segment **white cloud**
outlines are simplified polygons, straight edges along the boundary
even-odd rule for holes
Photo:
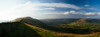
[[[39,14],[35,12],[38,10],[43,10],[38,8],[30,2],[26,2],[25,4],[19,4],[14,6],[8,10],[2,12],[2,14],[0,14],[0,17],[4,18],[2,19],[7,18],[4,20],[9,20],[14,19],[20,17],[31,16],[37,16]],[[3,15],[4,14],[6,15]],[[32,14],[33,14],[34,15],[32,15]]]
[[[84,5],[85,7],[89,7],[91,5],[86,5],[88,4]]]
[[[46,12],[42,14],[49,15],[67,15],[71,12]]]
[[[85,15],[96,15],[96,13],[90,12],[88,13],[83,14]]]
[[[100,13],[97,13],[97,15],[100,15]]]
[[[73,10],[69,11],[63,12],[54,12],[50,13],[50,12],[43,13],[43,14],[50,15],[100,15],[100,13],[98,12],[89,12],[85,13],[81,12],[77,12]]]
[[[37,6],[42,6],[53,7],[63,8],[67,8],[76,9],[80,9],[80,7],[70,4],[60,3],[37,3],[36,2]]]
[[[64,15],[68,15],[69,13],[70,12],[65,12]]]
[[[71,11],[61,12],[55,12],[49,13],[51,12],[45,13],[43,14],[46,14],[57,15],[64,15],[75,14],[81,14],[81,12],[77,12],[72,10]]]
[[[77,9],[81,9],[81,8],[72,4],[60,3],[47,3],[33,2],[33,3],[29,1],[23,4],[21,3],[19,4],[15,4],[11,6],[12,7],[8,9],[10,10],[6,10],[2,11],[2,14],[0,14],[0,17],[5,18],[11,20],[7,17],[9,17],[13,19],[19,17],[32,16],[36,17],[40,16],[39,12],[36,11],[45,10],[56,10],[56,8],[66,8]],[[68,14],[66,13],[53,13],[54,14]],[[49,12],[48,14],[50,14]],[[43,7],[43,8],[42,9],[42,7]],[[45,7],[46,7],[46,8],[45,9]],[[41,12],[41,14],[42,14],[42,13]],[[4,14],[6,15],[3,15]],[[52,14],[52,13],[51,13],[51,14]]]
[[[77,12],[73,10],[72,10],[67,13],[69,14],[82,14],[82,12]]]
[[[100,9],[92,8],[87,8],[85,9],[92,10],[98,10]]]
[[[61,15],[65,13],[55,12],[51,12],[53,13],[47,12],[42,14],[51,15]]]
[[[99,16],[100,14],[100,12],[89,12],[85,13],[83,12],[79,12],[71,10],[71,11],[62,12],[58,12],[48,13],[44,13],[48,15],[48,14],[52,16],[51,17],[55,18],[56,17],[57,18],[67,18],[65,17],[70,18],[95,18],[95,16]],[[55,16],[55,17],[54,17],[54,16]]]
[[[84,15],[100,15],[100,12],[87,12],[89,13],[85,13]]]
[[[66,8],[77,9],[81,9],[81,7],[75,6],[77,5],[63,3],[45,3],[35,2],[33,3],[29,1],[23,4],[17,4],[12,6],[14,7],[10,8],[8,9],[10,10],[5,10],[1,13],[3,14],[0,14],[0,18],[1,17],[0,19],[4,19],[4,18],[9,19],[14,19],[18,17],[32,16],[37,18],[37,17],[41,16],[43,14],[45,14],[49,15],[47,14],[52,15],[69,15],[72,14],[70,15],[75,14],[83,14],[84,15],[82,12],[77,12],[73,10],[64,12],[50,12],[40,13],[42,14],[40,16],[39,12],[39,11],[42,12],[39,10],[56,10],[56,8]],[[85,15],[91,15],[95,15],[95,13],[85,13]],[[100,13],[97,14],[100,15]],[[88,6],[87,4],[86,6]],[[42,7],[44,8],[41,8]],[[37,13],[37,11],[38,11],[38,12]]]
[[[46,10],[55,10],[55,8],[43,8]]]
[[[76,14],[76,11],[71,11],[68,13]]]

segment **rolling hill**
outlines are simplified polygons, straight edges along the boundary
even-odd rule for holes
[[[40,21],[48,25],[55,25],[68,24],[74,22],[80,19],[68,18],[66,19],[41,19]]]
[[[10,22],[5,22],[0,24],[0,37],[94,37],[92,36],[96,37],[100,37],[100,33],[96,33],[95,31],[94,34],[91,30],[87,29],[79,29],[75,28],[77,29],[73,28],[68,28],[66,25],[66,28],[58,27],[50,26],[46,24],[45,23],[40,21],[36,19],[34,19],[30,17],[21,17],[23,18],[18,18]],[[86,22],[86,20],[84,21],[84,20],[80,22]],[[73,24],[76,20],[73,22],[72,22]]]
[[[100,23],[100,19],[96,19],[86,18],[75,18],[77,19],[73,18],[68,18],[64,19],[41,19],[40,21],[47,24],[48,25],[58,25],[65,24],[69,24],[80,20],[85,19],[83,21],[87,20],[85,21],[89,22],[94,23]]]

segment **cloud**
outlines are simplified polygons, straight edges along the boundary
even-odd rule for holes
[[[68,15],[69,13],[70,12],[65,12],[64,15]]]
[[[76,5],[63,3],[42,3],[38,2],[34,4],[36,4],[36,6],[40,6],[49,7],[55,7],[62,8],[66,8],[77,9],[81,9],[81,7],[76,6]]]
[[[70,11],[62,12],[58,12],[46,13],[46,15],[49,15],[54,18],[99,18],[96,16],[99,16],[100,14],[99,12],[79,12],[72,10]]]
[[[8,10],[3,11],[1,15],[0,13],[0,17],[2,17],[3,20],[4,18],[9,19],[14,19],[20,17],[30,16],[36,18],[40,18],[41,15],[41,18],[46,18],[42,16],[44,16],[44,14],[47,18],[48,15],[52,16],[56,16],[54,18],[57,16],[62,16],[59,18],[64,17],[83,17],[81,16],[86,17],[88,15],[95,15],[92,13],[85,13],[85,16],[84,13],[75,11],[74,10],[68,11],[62,12],[64,11],[60,12],[54,11],[48,12],[50,11],[46,12],[45,11],[50,10],[56,10],[56,8],[63,8],[70,9],[68,8],[73,9],[77,9],[75,10],[80,9],[82,8],[77,6],[76,5],[64,3],[47,3],[35,2],[31,2],[29,1],[23,4],[17,4],[13,6],[13,7]],[[41,11],[44,11],[44,12],[43,14]],[[98,15],[100,14],[99,12]],[[4,14],[5,14],[5,15],[4,16]],[[0,18],[0,19],[1,19],[1,18]]]
[[[8,17],[10,16],[13,20],[13,18],[21,17],[30,16],[38,18],[38,16],[41,16],[42,14],[42,12],[40,14],[41,9],[43,11],[44,10],[56,10],[56,8],[66,8],[77,9],[81,9],[81,8],[72,4],[60,3],[48,3],[34,2],[29,1],[23,4],[17,4],[13,6],[13,7],[8,10],[2,11],[4,12],[0,15],[2,17],[3,16],[5,17],[3,18]],[[68,14],[66,13],[52,13],[55,14]],[[53,14],[51,13],[44,13],[47,14]],[[2,14],[5,14],[5,16],[3,15]],[[7,15],[8,15],[8,16],[7,16]]]
[[[89,10],[94,10],[98,11],[100,9],[92,8],[85,8]]]
[[[44,10],[55,10],[55,8],[44,8]]]
[[[46,14],[47,16],[47,14],[52,15],[65,15],[76,14],[81,14],[81,12],[77,12],[73,10],[69,11],[63,12],[55,12],[49,13],[51,12],[44,13],[42,14]]]
[[[100,15],[100,12],[98,12],[97,15]]]
[[[87,4],[83,6],[88,7],[91,6]]]
[[[51,12],[47,12],[42,14],[49,15],[60,15],[65,14],[60,12],[55,12],[49,13]]]
[[[71,12],[46,12],[42,14],[49,15],[67,15]]]
[[[98,15],[96,16],[100,15],[100,12],[89,12],[84,14],[85,15]]]
[[[83,9],[95,11],[99,11],[100,10],[92,6],[91,8],[90,5],[86,4],[84,5],[85,7],[81,9]]]
[[[83,14],[85,15],[96,15],[96,13],[90,12],[88,13]]]
[[[68,12],[63,13],[66,14],[68,15],[69,14],[82,14],[82,12],[77,12],[73,10],[72,10]]]

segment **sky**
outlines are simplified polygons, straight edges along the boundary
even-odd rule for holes
[[[100,0],[0,0],[0,20],[11,20],[21,17],[28,17],[28,16],[33,18],[40,19],[50,19],[65,18],[100,18],[100,1],[99,3]]]

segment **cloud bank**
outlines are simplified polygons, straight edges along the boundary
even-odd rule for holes
[[[0,19],[3,19],[5,18],[9,20],[14,19],[20,17],[24,17],[29,16],[40,19],[43,18],[73,18],[71,17],[76,18],[77,17],[78,18],[83,17],[84,18],[93,16],[98,15],[100,15],[100,12],[95,13],[93,12],[85,12],[87,13],[75,11],[74,10],[79,10],[83,8],[80,7],[72,4],[62,3],[47,3],[35,2],[27,1],[27,2],[19,4],[14,5],[10,8],[8,10],[2,11],[2,15],[1,13],[0,16],[1,18]],[[65,11],[59,11],[61,12],[57,11],[56,12],[57,8],[69,9],[73,9],[73,10],[67,11],[63,12]],[[91,5],[84,5],[85,7],[89,7]],[[45,12],[45,11],[49,11],[47,12]],[[43,13],[42,11],[43,11],[44,11]]]

